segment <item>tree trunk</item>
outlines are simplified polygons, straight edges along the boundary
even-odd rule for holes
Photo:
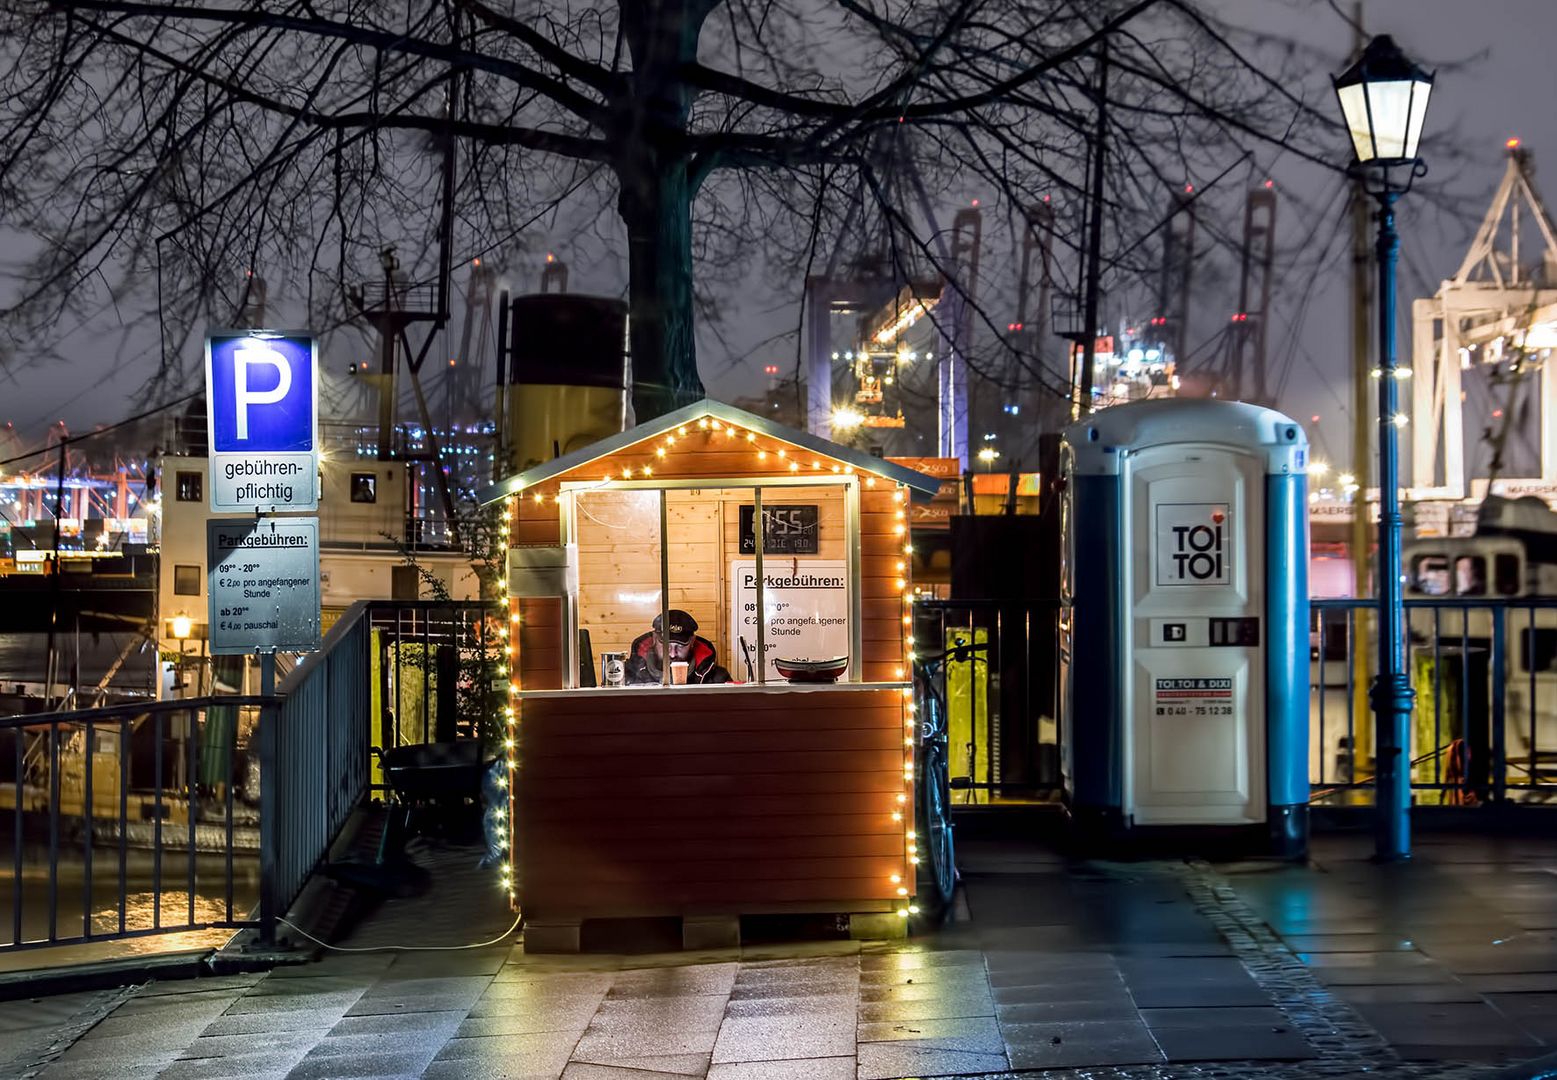
[[[692,289],[691,205],[695,192],[689,180],[689,160],[684,138],[695,92],[682,79],[683,66],[696,60],[701,27],[715,4],[714,0],[620,0],[618,7],[632,60],[629,121],[616,133],[622,152],[614,167],[620,184],[619,208],[629,239],[630,331],[636,420],[640,423],[703,398],[704,390],[697,371]]]
[[[654,162],[637,161],[619,168],[620,191],[619,210],[627,230],[629,249],[629,335],[636,421],[641,423],[704,397],[704,389],[697,370],[694,331],[691,236],[691,192],[684,157]]]

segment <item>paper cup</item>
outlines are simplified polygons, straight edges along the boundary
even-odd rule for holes
[[[688,672],[689,664],[685,661],[672,661],[671,668],[672,684],[686,684],[688,680]]]

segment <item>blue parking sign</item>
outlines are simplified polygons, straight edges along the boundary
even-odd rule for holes
[[[220,452],[310,451],[314,448],[313,343],[310,337],[232,335],[213,335],[210,340],[210,396],[212,448]]]
[[[211,462],[210,505],[216,511],[304,510],[317,508],[317,345],[311,333],[290,331],[238,330],[212,332],[207,336],[206,361],[207,412]]]

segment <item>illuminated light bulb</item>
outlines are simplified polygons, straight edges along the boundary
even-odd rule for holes
[[[910,905],[907,910],[911,914],[918,914],[921,910],[915,905]]]
[[[791,472],[798,472],[800,468],[800,464],[796,462],[792,462],[788,465]]]
[[[890,875],[890,879],[891,883],[895,885],[901,883],[901,876],[895,873]]]
[[[507,674],[507,668],[503,665],[499,665],[497,669],[497,673],[501,676]]]
[[[812,465],[813,470],[818,470],[822,467],[819,461],[813,460]]]
[[[835,475],[841,473],[841,467],[836,464],[832,466],[832,471]]]
[[[908,688],[903,688],[901,692],[903,697],[908,698],[912,696],[912,691]]]
[[[907,919],[909,914],[908,909],[902,908],[897,910],[897,914],[902,918]]]
[[[641,469],[641,474],[644,476],[652,476],[652,471],[651,467],[647,466],[643,466]]]
[[[904,554],[912,554],[913,550],[912,544],[906,544],[903,549]]]
[[[905,625],[911,625],[912,621],[912,615],[906,615],[902,618]]]
[[[896,562],[896,570],[900,573],[904,571],[905,567],[905,563],[901,560]]]
[[[777,452],[777,455],[781,460],[787,458],[787,451],[783,449],[779,449]]]
[[[535,502],[539,504],[544,501],[544,495],[540,492],[536,492],[533,497]],[[503,530],[505,534],[509,531],[506,524]]]
[[[507,655],[512,656],[514,652],[512,645],[506,647],[505,651]]]
[[[513,749],[515,746],[515,740],[511,738],[505,740],[505,747],[508,749]]]
[[[899,793],[896,797],[898,802],[901,804],[906,802],[907,797],[905,793]]]
[[[849,475],[850,476],[854,475],[855,469],[851,466],[847,466],[844,470],[845,475]]]
[[[631,475],[631,468],[624,468],[622,472],[622,479],[630,479]]]
[[[905,833],[906,838],[911,841],[916,839],[916,832],[912,829],[908,829]]]
[[[678,435],[683,436],[687,435],[688,431],[688,427],[685,425],[683,425],[678,428],[677,433]]]
[[[668,445],[674,445],[676,442],[676,435],[669,435],[666,440]]]
[[[722,425],[717,421],[712,424],[712,430],[716,433],[721,433],[723,430]]]
[[[894,500],[901,503],[905,497],[904,493],[900,488],[894,492]]]
[[[903,886],[899,886],[896,891],[900,897],[906,897],[908,894],[908,889]]]
[[[892,815],[892,820],[895,822],[902,822],[902,816],[901,812],[894,811]]]
[[[758,451],[758,457],[759,461],[765,460],[767,456],[767,451]]]
[[[699,428],[706,430],[709,428],[709,421],[706,417],[699,419]]]
[[[876,485],[876,480],[874,476],[871,476],[866,478],[866,486],[873,489]]]
[[[520,691],[520,686],[516,683],[509,683],[509,693],[512,695],[517,695]]]
[[[502,627],[500,626],[497,632],[500,637],[508,637],[508,631],[506,627]]]
[[[754,443],[756,439],[755,433],[751,432],[746,432],[746,440],[750,443]]]
[[[905,531],[905,525],[901,522],[899,522],[894,525],[894,535],[902,535]]]
[[[519,615],[515,613],[510,616],[510,621],[515,624],[519,623],[520,619]]]
[[[656,456],[662,459],[666,456],[666,451],[664,447],[656,448]]]
[[[906,737],[904,745],[907,747],[911,747],[914,745],[914,741],[912,737]]]

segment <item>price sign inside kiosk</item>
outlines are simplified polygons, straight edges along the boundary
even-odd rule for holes
[[[818,505],[765,505],[763,509],[764,555],[815,555],[819,552],[818,527]],[[741,554],[755,554],[754,517],[754,505],[748,504],[740,506],[739,530]]]

